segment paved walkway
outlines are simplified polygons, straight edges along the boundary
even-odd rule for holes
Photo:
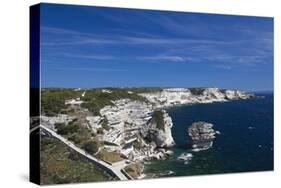
[[[115,176],[121,180],[128,180],[130,179],[121,172],[121,171],[125,166],[125,162],[123,161],[119,162],[115,164],[111,165],[87,153],[87,152],[76,146],[65,138],[58,134],[54,131],[50,129],[43,125],[40,125],[40,129],[41,128],[48,132],[53,136],[58,139],[71,148],[82,155],[86,157],[92,161],[100,166],[101,166],[107,171],[114,174]],[[33,131],[37,128],[39,128],[39,126],[32,128],[33,129],[29,131],[31,132]]]

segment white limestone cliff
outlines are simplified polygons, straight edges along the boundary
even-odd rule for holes
[[[153,103],[155,108],[159,108],[168,107],[175,105],[185,104],[204,103],[220,102],[224,102],[230,100],[245,99],[253,97],[254,95],[239,91],[235,90],[221,90],[218,88],[197,88],[193,89],[181,88],[171,88],[167,89],[163,89],[162,91],[146,93],[141,93],[140,95],[146,98],[152,103]]]
[[[155,143],[157,147],[164,148],[172,147],[175,143],[172,136],[171,131],[171,129],[173,125],[171,117],[168,114],[165,110],[160,110],[162,111],[157,111],[160,115],[160,117],[157,117],[162,119],[162,121],[160,122],[158,122],[159,120],[160,119],[156,120],[158,118],[154,117],[154,115],[147,124],[141,128],[141,134],[142,134],[144,138],[146,138],[150,141]]]
[[[101,141],[113,144],[103,146],[104,150],[118,152],[122,154],[132,161],[150,159],[166,159],[171,153],[168,149],[175,144],[171,131],[173,124],[172,119],[164,109],[176,105],[203,103],[222,102],[232,100],[245,99],[253,97],[253,95],[244,92],[233,90],[221,90],[217,88],[196,88],[192,89],[182,88],[167,88],[154,91],[154,92],[141,93],[138,95],[145,97],[149,102],[142,102],[129,99],[120,99],[115,101],[111,101],[113,105],[103,107],[100,111],[100,115],[96,116],[92,116],[89,114],[85,117],[88,126],[96,135],[99,129],[103,129],[103,133],[97,136],[100,141]],[[55,129],[54,123],[67,123],[77,117],[58,114],[57,116],[51,117],[41,116],[41,121],[51,129]],[[82,98],[71,102],[72,105],[79,105],[83,103]],[[103,123],[106,119],[107,124],[107,128],[103,128]],[[111,90],[102,90],[102,92],[110,94]],[[128,91],[128,93],[132,93],[132,91]],[[158,118],[156,115],[158,111]]]

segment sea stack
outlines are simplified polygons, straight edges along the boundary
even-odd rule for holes
[[[142,126],[141,132],[143,136],[144,137],[148,140],[155,143],[158,148],[167,148],[171,147],[176,144],[175,143],[172,136],[171,129],[173,125],[172,119],[171,118],[165,110],[157,110],[153,112],[152,117],[149,121],[148,120],[147,126]]]
[[[188,128],[189,142],[192,148],[196,150],[205,150],[210,148],[213,144],[213,140],[216,138],[215,135],[216,134],[213,128],[213,124],[201,121],[197,122],[195,122]]]

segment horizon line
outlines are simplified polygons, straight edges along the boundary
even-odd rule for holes
[[[109,86],[91,87],[67,87],[55,86],[51,86],[49,87],[40,87],[40,89],[105,89],[105,88],[109,89],[110,88],[115,89],[122,88],[120,89],[131,88],[184,88],[188,89],[193,88],[216,88],[224,90],[238,90],[250,92],[274,92],[274,89],[258,89],[256,90],[252,89],[244,90],[246,89],[232,88],[227,88],[212,86],[200,86],[196,87],[180,86]]]

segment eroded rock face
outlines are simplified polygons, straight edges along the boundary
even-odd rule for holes
[[[51,117],[45,116],[40,116],[41,122],[41,124],[43,124],[47,127],[53,130],[55,130],[55,124],[58,123],[60,124],[61,123],[67,124],[75,118],[64,114],[59,114],[56,116]]]
[[[236,90],[222,90],[218,88],[189,88],[191,89],[185,88],[169,88],[167,89],[163,89],[162,91],[149,93],[141,93],[140,95],[144,97],[149,101],[153,103],[156,108],[160,108],[167,107],[175,105],[184,104],[206,103],[219,102],[224,102],[230,100],[246,99],[256,97],[252,94]]]
[[[171,132],[171,129],[173,125],[171,117],[168,114],[165,110],[158,110],[160,111],[155,111],[147,125],[148,126],[143,127],[142,132],[141,130],[142,135],[150,141],[155,143],[157,147],[164,148],[170,147],[174,145],[175,145]]]
[[[194,122],[188,129],[188,133],[190,144],[193,149],[198,149],[202,150],[209,149],[213,144],[213,140],[216,138],[215,135],[216,134],[213,128],[213,124],[201,121],[199,122]]]
[[[112,101],[115,106],[107,106],[101,109],[100,112],[102,116],[101,118],[106,118],[109,129],[107,130],[103,130],[102,140],[115,144],[117,146],[106,146],[107,151],[118,151],[131,160],[156,159],[164,159],[168,156],[165,149],[174,145],[174,141],[172,137],[171,130],[173,124],[170,116],[168,116],[167,112],[163,110],[154,110],[151,104],[135,101],[128,99],[120,99],[122,100]],[[103,127],[97,117],[87,117],[88,122],[93,130]],[[160,149],[165,148],[164,152]]]

